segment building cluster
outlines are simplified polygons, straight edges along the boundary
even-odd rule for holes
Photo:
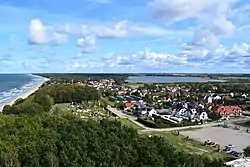
[[[171,122],[178,123],[184,120],[199,121],[204,121],[209,120],[209,112],[216,113],[224,117],[237,116],[242,115],[243,110],[241,105],[227,104],[223,101],[229,100],[236,99],[236,97],[247,103],[249,97],[247,93],[216,93],[217,86],[211,86],[211,90],[206,93],[201,92],[197,91],[196,93],[192,92],[193,87],[187,86],[181,86],[177,84],[169,86],[161,86],[156,84],[142,87],[137,87],[133,88],[126,86],[122,86],[113,84],[104,86],[104,90],[116,91],[116,96],[109,96],[109,101],[116,103],[122,103],[122,108],[126,113],[135,115],[135,116],[147,119],[153,119],[153,115],[156,115],[166,120]],[[151,99],[151,103],[148,102],[148,97],[152,98]],[[153,106],[157,106],[161,106],[158,108]]]

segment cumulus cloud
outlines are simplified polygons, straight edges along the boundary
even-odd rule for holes
[[[88,37],[83,37],[78,39],[77,42],[77,46],[82,48],[82,52],[86,53],[91,51],[95,48],[96,42],[96,38],[93,36],[86,36]]]
[[[142,51],[122,56],[119,55],[114,53],[106,55],[103,59],[102,62],[104,62],[105,66],[111,67],[122,66],[133,66],[139,68],[163,69],[170,66],[179,65],[184,65],[187,63],[187,59],[185,55],[181,56],[174,55],[170,54],[165,54],[161,53],[151,52],[150,49],[146,48],[145,51]]]
[[[204,0],[200,1],[188,0],[177,0],[173,1],[169,0],[149,0],[148,5],[152,11],[153,17],[163,22],[171,24],[187,20],[195,20],[200,26],[194,29],[194,36],[193,38],[186,47],[191,47],[192,44],[197,50],[199,46],[200,47],[210,50],[214,50],[220,46],[220,39],[223,37],[232,35],[235,31],[235,26],[232,21],[228,19],[229,12],[231,11],[231,6],[237,1],[233,0]]]
[[[39,45],[48,44],[61,44],[66,43],[68,39],[68,35],[66,34],[62,34],[57,32],[53,32],[53,30],[51,30],[49,26],[45,26],[41,21],[42,20],[36,19],[34,19],[30,21],[29,30],[29,35],[28,42],[31,44]]]
[[[123,21],[113,22],[101,22],[83,25],[76,25],[72,24],[58,25],[56,27],[57,32],[60,33],[72,35],[82,36],[86,36],[93,35],[100,39],[107,38],[121,38],[133,36],[139,36],[143,35],[150,36],[159,36],[173,34],[179,33],[183,34],[188,32],[186,31],[178,31],[168,30],[164,28],[155,25],[141,24],[132,23],[125,20],[121,20]]]
[[[152,10],[153,14],[154,17],[161,20],[168,22],[174,22],[181,21],[192,18],[195,19],[199,19],[200,17],[212,15],[224,15],[228,10],[230,3],[232,3],[232,0],[204,0],[200,1],[188,0],[174,0],[176,1],[168,0],[149,0],[148,5]]]
[[[33,44],[43,44],[48,42],[48,40],[46,34],[46,28],[43,24],[39,19],[35,19],[30,21],[29,30],[29,42]]]
[[[117,38],[124,37],[128,35],[128,31],[126,29],[127,25],[127,21],[122,21],[120,22],[119,22],[110,27],[96,27],[92,28],[95,30],[92,30],[96,33],[97,37],[102,38]]]

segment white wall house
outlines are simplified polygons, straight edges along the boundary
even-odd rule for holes
[[[213,102],[213,99],[210,95],[208,98],[208,101],[206,102],[211,103]]]
[[[151,117],[152,117],[153,114],[157,114],[157,111],[154,109],[150,109],[152,110],[148,111],[148,116]]]
[[[218,95],[215,97],[213,98],[216,100],[218,100],[223,99]]]
[[[199,116],[199,119],[202,120],[208,120],[208,114],[206,112],[202,112]]]

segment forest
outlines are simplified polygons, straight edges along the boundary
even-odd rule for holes
[[[177,149],[170,143],[168,143],[161,137],[151,137],[139,134],[135,129],[126,126],[122,126],[120,122],[103,119],[99,121],[81,119],[70,113],[57,109],[53,112],[50,111],[54,103],[74,102],[99,100],[100,96],[97,90],[86,86],[59,84],[57,85],[50,85],[44,86],[32,95],[26,99],[18,99],[13,106],[5,106],[3,112],[0,116],[0,166],[3,167],[221,167],[225,166],[222,160],[210,159],[206,156],[193,154]]]
[[[52,107],[55,103],[80,103],[86,101],[97,101],[100,99],[100,95],[98,91],[96,89],[86,86],[79,85],[59,84],[55,84],[53,85],[45,85],[32,95],[26,99],[19,99],[15,101],[14,105],[10,106],[8,105],[4,106],[4,107],[2,112],[5,114],[26,115],[26,114],[31,115],[44,114],[42,113],[49,112]]]
[[[222,161],[211,160],[200,155],[191,154],[181,151],[176,150],[171,144],[166,142],[163,138],[157,137],[151,137],[140,135],[134,129],[122,126],[120,122],[103,120],[99,122],[82,120],[71,115],[55,114],[46,115],[40,116],[23,116],[17,117],[1,115],[0,120],[0,146],[0,166],[5,167],[9,166],[14,167],[120,167],[198,167],[220,167],[224,166]]]
[[[119,85],[125,82],[125,80],[131,75],[127,74],[108,74],[85,73],[45,73],[41,74],[35,74],[33,75],[38,75],[43,77],[50,78],[50,81],[48,82],[66,83],[72,83],[82,82],[84,83],[89,80],[96,80],[98,81],[102,79],[112,79]]]

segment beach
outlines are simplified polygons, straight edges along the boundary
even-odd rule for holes
[[[43,83],[49,80],[50,79],[46,78],[38,77],[40,78],[26,86],[24,85],[25,87],[26,88],[21,91],[23,92],[18,93],[12,98],[8,101],[0,104],[0,111],[2,111],[3,107],[6,105],[13,105],[16,100],[20,98],[24,99],[26,98],[38,90]]]

